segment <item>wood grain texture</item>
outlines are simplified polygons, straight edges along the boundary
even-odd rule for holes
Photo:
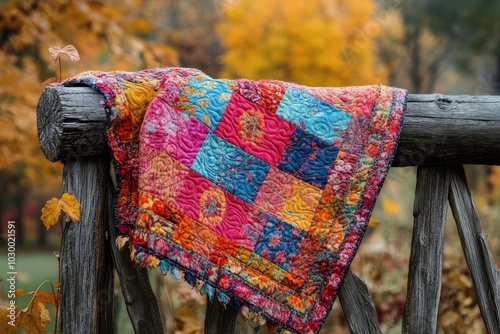
[[[419,95],[410,94],[408,98],[407,110],[393,166],[408,166],[456,164],[477,164],[500,165],[500,151],[491,149],[500,145],[500,96],[480,96],[458,95],[453,96],[437,94]]]
[[[64,223],[61,258],[61,295],[59,333],[113,333],[113,266],[108,243],[106,237],[108,230],[107,218],[109,210],[106,206],[107,192],[105,179],[109,169],[109,163],[106,159],[87,158],[67,161],[64,167],[63,191],[74,195],[81,204],[81,222],[77,224],[73,222]]]
[[[92,88],[84,87],[67,88],[63,87],[47,87],[40,98],[37,107],[37,128],[40,145],[47,159],[51,161],[64,160],[81,157],[98,156],[104,155],[107,151],[104,132],[107,117],[103,105],[104,98]]]
[[[207,303],[206,310],[204,326],[205,324],[204,334],[231,334],[235,333],[235,328],[237,316],[238,314],[230,304],[226,305],[219,301],[217,297],[215,297],[211,300],[207,297]]]
[[[369,294],[368,289],[364,281],[350,271],[348,271],[338,295],[340,303],[347,321],[351,334],[371,334],[382,333],[380,328],[374,303]]]
[[[448,201],[447,201],[449,185],[448,166],[420,166],[417,172],[417,180],[414,207],[414,224],[410,257],[407,296],[404,310],[403,333],[436,333],[439,301],[441,285],[442,259],[444,235]]]
[[[128,245],[120,250],[117,248],[116,239],[118,235],[114,218],[113,201],[115,197],[115,191],[109,177],[107,183],[107,199],[109,239],[114,265],[119,278],[122,292],[128,313],[133,327],[136,334],[163,334],[164,330],[161,314],[157,299],[150,284],[148,272],[146,268],[140,268],[135,262],[131,260]],[[173,324],[169,324],[168,328],[173,328]]]
[[[469,268],[477,298],[479,307],[484,320],[485,325],[489,333],[500,333],[500,272],[496,265],[492,255],[489,250],[487,245],[486,238],[482,233],[478,214],[475,208],[470,191],[467,185],[466,175],[462,166],[458,165],[450,167],[450,186],[449,197],[451,209],[456,222],[459,235],[467,264]]]
[[[396,154],[392,166],[397,167],[427,165],[458,164],[477,164],[500,165],[500,150],[492,150],[491,147],[500,147],[500,96],[454,96],[433,94],[431,95],[409,95],[406,115]],[[38,132],[41,146],[48,159],[52,161],[79,156],[101,155],[107,153],[103,132],[106,116],[102,103],[103,97],[91,88],[81,87],[50,87],[45,90],[40,99],[37,110]]]

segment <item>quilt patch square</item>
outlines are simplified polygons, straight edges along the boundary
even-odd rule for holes
[[[292,260],[298,252],[299,246],[306,232],[296,227],[269,216],[266,224],[254,249],[255,252],[286,270],[290,270],[290,264]]]
[[[185,279],[212,298],[242,306],[241,311],[259,323],[267,322],[276,333],[317,334],[330,310],[366,229],[377,196],[394,156],[403,121],[407,92],[397,88],[381,86],[318,88],[271,80],[216,80],[194,69],[176,68],[162,68],[133,72],[85,72],[63,83],[67,86],[89,85],[103,94],[110,121],[105,131],[114,161],[118,186],[115,210],[119,235],[129,242],[132,257],[142,266],[149,266]]]
[[[304,230],[307,230],[314,215],[315,209],[321,197],[321,191],[320,189],[300,180],[289,174],[283,172],[276,168],[271,168],[268,173],[266,178],[262,184],[255,200],[255,205],[259,207],[262,211],[272,216]]]
[[[295,126],[263,108],[257,104],[251,102],[238,94],[233,94],[231,101],[227,107],[225,112],[214,133],[217,136],[241,148],[248,153],[260,159],[275,167],[282,157],[290,137],[296,128]]]
[[[197,119],[177,111],[165,103],[165,100],[160,96],[150,104],[151,111],[144,120],[143,127],[143,138],[144,144],[153,147],[157,150],[168,154],[174,159],[189,167],[194,160],[199,150],[210,130],[207,125]]]
[[[268,164],[233,145],[210,133],[205,140],[192,166],[192,169],[226,190],[236,196],[242,199],[248,203],[253,203],[261,184],[266,176],[270,168]]]
[[[166,153],[148,146],[144,148],[142,152],[143,156],[149,158],[140,160],[140,165],[139,172],[145,176],[144,179],[140,180],[138,186],[139,190],[146,192],[164,200],[177,197],[186,179],[187,175],[190,171],[182,162],[176,160]],[[146,182],[146,180],[150,180],[152,182]]]
[[[278,109],[276,113],[280,116],[306,131],[311,133],[330,144],[334,144],[336,140],[342,139],[344,130],[351,119],[352,115],[329,104],[303,91],[293,87],[289,87],[281,101]]]
[[[232,95],[232,91],[224,81],[216,81],[210,80],[203,76],[193,76],[189,84],[182,88],[182,93],[179,99],[177,106],[184,113],[195,117],[200,121],[207,125],[213,131],[219,122]]]
[[[327,181],[328,174],[337,156],[338,148],[334,145],[327,143],[313,135],[309,134],[298,128],[297,128],[290,138],[290,141],[278,166],[279,169],[292,175],[306,182],[319,188],[323,189]]]

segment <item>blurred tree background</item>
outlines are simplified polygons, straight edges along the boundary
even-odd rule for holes
[[[0,0],[0,234],[1,243],[7,220],[17,220],[18,247],[23,246],[24,251],[50,249],[58,242],[57,233],[46,235],[39,218],[39,210],[48,198],[60,195],[62,163],[48,163],[39,149],[36,133],[36,103],[44,88],[42,82],[57,75],[57,68],[48,51],[48,47],[72,44],[80,51],[81,63],[63,62],[63,78],[88,70],[119,70],[130,71],[153,67],[182,66],[197,68],[214,77],[285,80],[313,86],[338,86],[382,83],[407,88],[413,93],[480,94],[500,94],[500,0],[236,0],[77,0]],[[404,302],[412,219],[411,212],[416,172],[411,168],[392,169],[374,212],[374,228],[367,235],[352,268],[368,282],[385,333],[399,333]],[[484,333],[484,329],[453,225],[449,224],[446,239],[443,285],[439,324],[441,333]],[[496,258],[500,257],[499,223],[500,171],[497,167],[468,166],[468,176],[491,248]],[[177,333],[201,333],[203,300],[183,285],[173,285],[155,284],[167,318],[175,318]],[[348,333],[340,309],[337,304],[321,333]],[[171,282],[169,278],[157,277],[155,272],[154,280]]]

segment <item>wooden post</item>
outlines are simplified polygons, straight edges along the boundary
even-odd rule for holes
[[[225,305],[218,300],[216,296],[211,300],[207,299],[207,305],[205,317],[205,323],[204,334],[233,334],[235,329],[237,313],[233,308],[231,304]]]
[[[95,91],[89,88],[77,89],[76,95],[69,91],[56,87],[46,90],[40,99],[37,108],[37,122],[40,145],[47,158],[52,161],[64,160],[63,191],[75,195],[81,205],[81,224],[66,223],[63,232],[61,262],[61,278],[60,333],[113,333],[113,264],[111,253],[120,279],[125,300],[136,333],[163,333],[159,309],[155,296],[152,291],[146,269],[138,269],[125,251],[118,251],[115,244],[116,232],[112,207],[112,185],[109,171],[110,165],[104,138],[104,132],[106,117],[100,98],[96,98]]]
[[[350,330],[352,334],[366,334],[364,333],[375,334],[382,333],[379,325],[375,306],[368,291],[366,284],[357,276],[350,271],[348,271],[338,295],[346,319]]]
[[[113,333],[112,313],[113,309],[113,268],[110,253],[109,244],[106,238],[108,228],[107,221],[108,209],[106,205],[106,182],[105,177],[109,168],[109,163],[107,159],[83,158],[66,161],[64,169],[63,191],[74,195],[81,204],[81,224],[70,222],[64,223],[61,258],[61,278],[60,333]]]
[[[119,251],[115,241],[118,235],[114,218],[113,201],[115,195],[115,191],[110,179],[107,186],[108,192],[107,200],[108,214],[108,233],[111,251],[115,268],[118,275],[127,311],[133,327],[136,334],[163,334],[164,330],[161,319],[160,309],[155,295],[150,284],[148,272],[146,268],[141,268],[131,260],[128,245]]]
[[[443,244],[447,210],[447,198],[449,183],[447,166],[424,166],[417,169],[417,182],[414,206],[414,223],[408,280],[408,288],[403,320],[403,333],[436,333],[439,302],[441,283]]]

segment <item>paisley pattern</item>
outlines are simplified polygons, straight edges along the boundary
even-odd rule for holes
[[[376,199],[394,155],[402,124],[407,91],[383,86],[332,88],[315,88],[277,81],[215,80],[194,69],[162,68],[131,73],[121,72],[85,72],[65,82],[66,86],[85,84],[95,88],[103,94],[110,119],[106,132],[117,172],[118,190],[115,208],[119,233],[129,241],[133,257],[143,266],[159,267],[162,272],[170,272],[177,278],[182,271],[185,281],[198,286],[209,296],[241,306],[242,313],[253,319],[266,320],[269,327],[276,332],[318,333],[329,312],[366,228]]]

